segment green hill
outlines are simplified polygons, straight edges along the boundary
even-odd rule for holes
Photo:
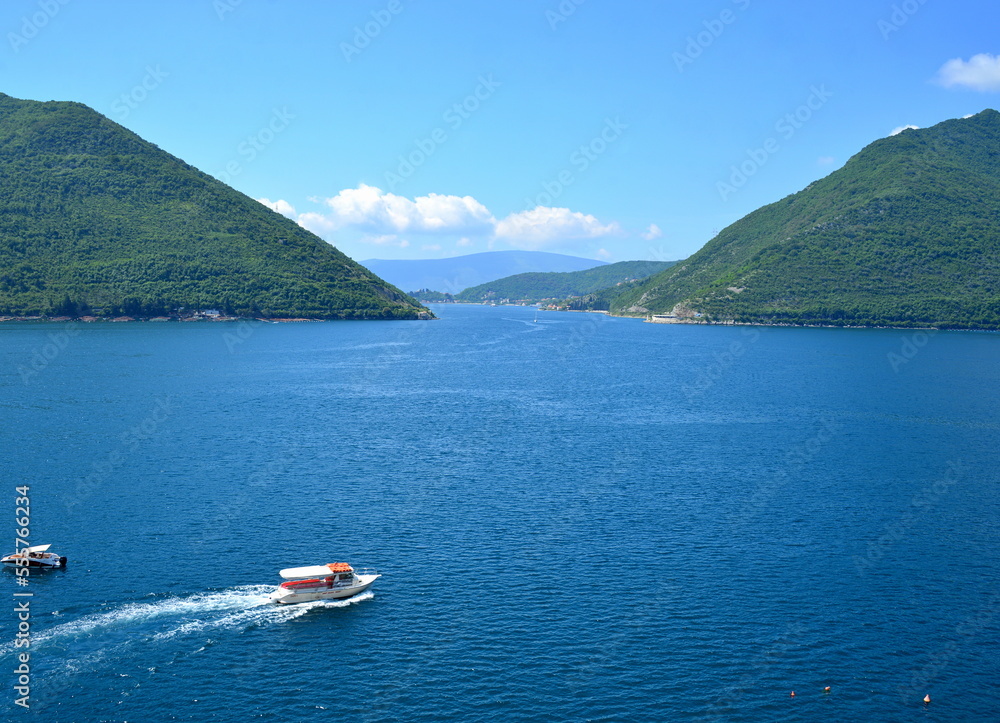
[[[106,314],[162,315],[178,308],[214,308],[241,315],[325,318],[417,318],[423,307],[297,224],[165,152],[80,103],[22,101],[0,93],[0,314],[17,315],[64,313],[75,315],[99,308]]]
[[[728,227],[689,259],[651,278],[613,301],[612,312],[629,315],[675,312],[682,316],[700,312],[707,320],[767,323],[854,325],[936,326],[960,328],[1000,328],[1000,112],[987,110],[967,119],[945,121],[929,129],[911,130],[872,143],[848,161],[844,167],[794,195],[760,209]]]
[[[567,272],[590,269],[605,263],[580,257],[540,251],[508,250],[480,252],[444,258],[416,259],[376,259],[360,260],[361,264],[398,288],[410,291],[418,289],[439,290],[446,293],[455,294],[467,288],[516,274],[532,272]]]
[[[501,299],[535,302],[545,299],[563,299],[583,296],[637,279],[645,278],[667,268],[676,262],[642,261],[626,261],[599,266],[582,271],[541,273],[535,272],[518,274],[466,289],[454,296],[456,301],[473,302]]]

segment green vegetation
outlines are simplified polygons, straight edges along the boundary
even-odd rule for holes
[[[788,324],[935,326],[946,328],[1000,328],[1000,113],[988,109],[971,118],[951,121],[876,141],[854,156],[844,167],[798,193],[756,211],[726,229],[686,261],[641,283],[612,302],[614,314],[703,313],[708,320]]]
[[[639,281],[629,282],[603,289],[580,297],[567,298],[563,303],[566,309],[580,311],[609,311],[618,298],[632,290]]]
[[[425,289],[421,289],[414,292],[410,292],[410,296],[422,303],[430,303],[453,302],[454,298],[452,294]]]
[[[99,309],[106,315],[162,315],[179,308],[216,308],[234,315],[356,319],[417,318],[424,308],[299,225],[179,160],[79,103],[21,101],[0,93],[0,309],[0,315],[79,314]]]
[[[642,279],[670,267],[676,262],[642,261],[627,261],[594,267],[583,271],[542,273],[536,272],[518,274],[467,289],[454,296],[456,301],[471,302],[505,300],[534,302],[549,299],[566,299],[570,297],[583,297],[605,289],[610,289],[606,296],[611,297],[611,289],[638,279]]]

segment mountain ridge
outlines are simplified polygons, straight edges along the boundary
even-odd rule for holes
[[[583,270],[605,265],[606,262],[550,252],[512,250],[482,252],[440,259],[390,260],[370,259],[359,262],[364,266],[399,288],[411,291],[426,289],[455,294],[465,289],[519,273],[530,272],[562,272]]]
[[[28,101],[0,94],[0,249],[0,315],[84,314],[100,308],[106,315],[158,316],[183,308],[217,308],[234,315],[331,319],[417,318],[429,314],[425,308],[307,230],[163,150],[83,104],[71,101]]]
[[[641,261],[623,261],[580,271],[566,272],[529,272],[510,276],[465,289],[455,296],[455,300],[466,302],[484,301],[491,298],[506,298],[514,300],[534,302],[546,299],[557,299],[561,300],[588,295],[634,280],[645,278],[677,262]]]
[[[758,209],[728,227],[688,259],[642,283],[613,302],[612,313],[624,315],[673,314],[682,320],[701,313],[701,320],[747,323],[919,326],[1000,328],[1000,113],[989,108],[969,118],[948,120],[926,129],[913,129],[873,142],[857,153],[840,169],[781,200]]]

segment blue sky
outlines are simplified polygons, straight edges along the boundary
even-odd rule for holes
[[[1000,105],[1000,6],[984,0],[845,0],[835,3],[747,0],[694,1],[519,0],[509,3],[402,0],[365,1],[179,0],[169,3],[67,0],[5,0],[0,7],[0,91],[24,99],[81,101],[184,160],[301,222],[356,259],[442,257],[488,250],[537,249],[607,260],[686,258],[723,227],[837,169],[862,147],[904,125],[926,126]]]

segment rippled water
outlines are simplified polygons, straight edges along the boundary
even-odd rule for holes
[[[68,568],[32,578],[32,714],[4,701],[11,716],[57,721],[362,720],[681,720],[772,721],[851,720],[994,720],[1000,707],[998,478],[1000,337],[991,334],[667,326],[593,315],[544,313],[522,308],[439,306],[440,321],[291,324],[195,324],[5,325],[0,328],[0,398],[11,542],[16,484],[31,484],[33,543],[48,543],[71,560]],[[275,607],[265,600],[281,567],[339,561],[378,568],[385,576],[355,600]],[[15,615],[1,619],[0,665],[13,685]],[[11,597],[18,589],[9,570],[2,582]]]

